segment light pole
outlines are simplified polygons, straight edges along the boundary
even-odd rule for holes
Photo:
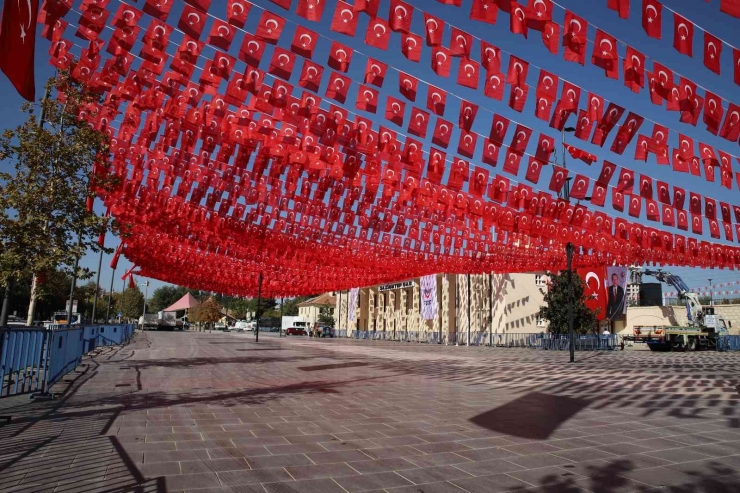
[[[710,288],[710,306],[713,306],[713,289],[712,278],[709,278]]]
[[[573,244],[569,241],[566,246],[568,293],[568,318],[569,340],[570,363],[575,362],[575,348],[574,325],[574,304],[573,293],[572,272]],[[575,127],[564,127],[561,132],[561,139],[563,166],[567,170],[565,139],[565,133],[575,132]],[[565,201],[569,202],[570,198],[570,183],[571,177],[568,177],[562,190],[562,196]]]
[[[141,284],[145,286],[145,294],[143,311],[142,316],[142,327],[144,327],[146,323],[145,317],[146,313],[146,309],[148,294],[148,288],[150,283],[148,280],[144,283]]]

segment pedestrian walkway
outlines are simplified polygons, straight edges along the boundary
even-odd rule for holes
[[[259,337],[238,333],[140,332],[126,348],[107,348],[56,384],[63,397],[50,401],[34,401],[25,396],[0,400],[0,416],[10,416],[10,422],[0,421],[0,492],[147,492],[338,493],[367,491],[376,493],[603,492],[740,493],[740,353],[656,353],[633,351],[578,354],[576,364],[567,363],[567,353],[541,351],[330,339]]]

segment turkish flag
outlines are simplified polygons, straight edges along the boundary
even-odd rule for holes
[[[532,183],[537,184],[543,167],[543,163],[534,157],[530,157],[525,177],[526,180]]]
[[[497,164],[498,157],[500,148],[500,144],[491,141],[490,139],[486,138],[484,141],[482,160],[485,163],[495,167]]]
[[[535,116],[539,119],[546,122],[550,121],[550,117],[552,110],[552,106],[555,101],[545,98],[547,97],[538,96],[535,111]]]
[[[552,20],[553,4],[552,0],[528,0],[528,4],[525,13],[527,26],[532,29],[539,31],[544,31],[546,24]]]
[[[465,157],[472,158],[476,148],[477,142],[477,134],[463,130],[462,130],[459,137],[459,142],[457,152]]]
[[[615,38],[598,29],[594,45],[594,49],[592,57],[592,64],[605,70],[606,76],[613,79],[618,79],[618,64],[619,56],[617,50],[617,42]]]
[[[553,166],[553,172],[548,189],[556,193],[559,193],[564,185],[568,177],[568,169],[558,166]]]
[[[591,204],[596,206],[603,207],[605,203],[607,194],[607,187],[599,183],[595,183],[592,193]]]
[[[405,109],[405,103],[398,99],[388,96],[386,102],[386,110],[385,115],[386,119],[394,123],[399,126],[403,126],[403,121]]]
[[[432,55],[431,59],[433,72],[442,77],[449,77],[451,65],[451,54],[449,50],[441,46],[435,46],[432,50]]]
[[[507,75],[507,83],[513,86],[518,87],[526,86],[526,80],[529,67],[529,63],[513,55],[510,57]]]
[[[438,118],[435,127],[432,140],[433,144],[446,148],[448,147],[453,127],[452,123],[441,118]]]
[[[512,86],[510,92],[509,102],[509,106],[516,111],[521,113],[523,110],[527,99],[529,88],[528,86],[518,87],[520,86]]]
[[[497,19],[498,10],[499,10],[494,0],[473,0],[469,16],[470,19],[491,24],[495,24]]]
[[[304,60],[302,71],[299,80],[299,85],[314,92],[318,92],[323,74],[323,66],[319,65],[308,60]],[[367,111],[375,112],[375,110],[369,108],[375,108],[377,105],[377,90],[375,93],[376,98],[369,103],[368,104]],[[358,104],[360,104],[360,98],[358,95]]]
[[[321,0],[299,0],[296,9],[296,14],[305,19],[314,22],[320,22],[325,6],[325,2]]]
[[[487,72],[484,87],[484,96],[500,101],[503,100],[505,85],[503,74],[499,73]]]
[[[504,171],[515,176],[517,176],[519,172],[520,163],[521,163],[522,154],[511,148],[508,148],[503,168],[503,172]]]
[[[303,27],[303,26],[297,25],[294,37],[291,43],[291,51],[305,58],[312,58],[313,52],[316,45],[316,41],[320,38],[318,34]]]
[[[663,225],[673,227],[675,226],[675,210],[668,204],[661,204],[662,214],[662,219]]]
[[[364,82],[367,84],[371,84],[377,87],[382,87],[387,70],[387,65],[372,58],[368,58],[365,71]]]
[[[699,235],[703,234],[703,223],[702,218],[700,215],[696,215],[692,213],[691,215],[692,233]]]
[[[734,48],[733,51],[733,55],[734,77],[734,81],[736,85],[740,85],[740,49]]]
[[[478,111],[478,107],[477,105],[463,99],[461,102],[459,117],[459,126],[465,130],[470,131]]]
[[[578,122],[576,126],[575,137],[581,140],[588,140],[589,137],[593,128],[594,121],[591,120],[589,116],[587,111],[583,110],[579,110],[579,115]]]
[[[443,116],[445,110],[447,93],[444,91],[432,85],[428,85],[427,94],[427,108],[433,113],[439,116]]]
[[[645,56],[641,53],[628,45],[623,64],[624,78],[625,86],[629,87],[634,93],[639,93],[645,82]]]
[[[419,63],[420,59],[422,46],[422,38],[412,33],[404,33],[402,36],[402,43],[401,50],[403,55],[410,61]]]
[[[227,51],[228,51],[231,45],[235,33],[235,29],[225,22],[217,18],[213,23],[207,43]]]
[[[452,29],[451,36],[450,50],[453,56],[458,56],[466,58],[470,58],[473,41],[474,37],[470,34],[457,28],[453,27]]]
[[[417,92],[418,84],[419,80],[412,76],[399,71],[399,90],[400,94],[410,101],[415,102]]]
[[[461,58],[458,72],[457,83],[462,86],[477,90],[479,81],[479,77],[480,67],[478,63],[470,59],[465,58]]]
[[[566,10],[564,23],[563,44],[565,48],[564,57],[565,61],[577,62],[584,66],[586,57],[586,50],[588,39],[587,34],[588,22],[584,19]]]
[[[637,196],[630,196],[629,208],[628,209],[628,214],[633,217],[639,218],[641,210],[642,205],[642,201],[641,197]]]
[[[348,70],[354,50],[334,40],[329,51],[329,56],[327,64],[330,68],[346,73]]]
[[[708,32],[704,32],[704,65],[709,69],[719,75],[721,72],[721,67],[720,60],[723,46],[723,42]]]
[[[616,188],[612,188],[612,205],[613,209],[623,213],[624,209],[624,193]]]
[[[371,18],[376,18],[380,4],[380,0],[355,0],[354,7],[357,13],[364,12]],[[317,1],[319,0],[312,0]]]
[[[206,21],[208,17],[203,12],[188,5],[183,8],[178,26],[182,32],[196,39],[200,37]]]
[[[441,46],[445,22],[440,19],[426,12],[424,12],[426,41],[427,46]]]
[[[589,190],[590,180],[588,177],[580,174],[577,174],[574,178],[572,187],[570,191],[570,197],[574,199],[581,200],[585,199]]]
[[[607,294],[602,286],[606,285],[607,281],[606,276],[607,274],[605,265],[597,267],[577,269],[577,273],[584,282],[584,289],[585,305],[596,314],[596,320],[605,320],[606,316]]]
[[[369,22],[368,25],[365,37],[365,44],[383,50],[387,50],[390,37],[390,29],[388,24],[383,18],[376,18]]]
[[[630,11],[630,0],[607,0],[607,7],[612,10],[619,12],[619,17],[623,19],[628,19]]]
[[[501,145],[506,134],[510,123],[510,120],[495,113],[493,118],[489,137],[493,141]]]
[[[544,45],[552,55],[557,55],[559,48],[560,32],[560,25],[551,21],[546,23],[541,35],[542,41]]]
[[[712,134],[717,135],[719,131],[721,122],[724,114],[724,109],[722,105],[722,99],[718,96],[706,90],[705,95],[705,101],[703,121],[707,126],[707,130]]]
[[[662,15],[662,4],[657,0],[643,0],[642,11],[642,24],[644,29],[648,36],[652,38],[661,39]]]
[[[351,79],[336,72],[332,72],[326,91],[326,96],[337,101],[341,104],[344,104],[351,83]]]
[[[676,226],[680,229],[686,231],[688,230],[688,213],[682,210],[679,210],[676,215]]]
[[[736,18],[740,18],[740,1],[736,0],[720,0],[720,11],[729,15]]]
[[[357,26],[358,16],[353,6],[341,0],[339,0],[337,3],[330,28],[333,31],[350,36],[354,36],[356,31]]]
[[[269,73],[289,81],[295,62],[295,55],[279,47],[275,47],[268,71]]]
[[[480,48],[481,52],[481,64],[488,73],[499,73],[501,70],[501,53],[499,48],[481,39],[481,44]]]
[[[737,142],[740,137],[740,106],[733,103],[729,103],[726,117],[719,135],[723,138],[732,142]]]
[[[278,15],[268,11],[264,11],[260,19],[259,23],[255,32],[255,36],[270,44],[277,44],[286,21],[285,19]]]
[[[532,131],[531,129],[521,124],[518,124],[515,130],[510,146],[512,150],[522,155],[526,150]]]
[[[388,17],[388,21],[391,29],[396,32],[409,32],[411,28],[412,19],[414,7],[400,0],[391,0]]]
[[[512,2],[512,6],[516,6],[512,11],[510,15],[510,31],[515,34],[522,34],[526,39],[528,35],[528,31],[527,20],[525,11],[516,1]]]
[[[379,92],[367,86],[360,86],[356,102],[356,108],[360,110],[367,111],[373,113],[377,111],[378,93]]]
[[[705,217],[713,219],[716,219],[716,200],[705,196],[704,198],[705,206]]]
[[[691,57],[693,56],[693,44],[694,24],[676,13],[674,13],[674,47],[679,53],[687,55]]]

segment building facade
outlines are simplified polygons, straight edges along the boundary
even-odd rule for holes
[[[416,278],[383,286],[364,287],[359,289],[354,306],[349,307],[350,291],[336,292],[335,326],[341,330],[379,332],[418,332],[423,335],[430,333],[442,335],[448,340],[466,342],[468,338],[478,338],[487,334],[541,333],[547,330],[547,323],[537,317],[547,289],[547,277],[544,272],[529,274],[436,274],[437,316],[428,320],[422,319],[420,279]]]
[[[327,293],[298,304],[298,315],[308,322],[312,327],[320,323],[319,320],[321,314],[325,314],[330,317],[335,317],[336,302],[336,297],[331,293]]]

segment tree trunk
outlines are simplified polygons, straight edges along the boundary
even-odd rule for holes
[[[38,282],[38,276],[33,276],[30,299],[26,324],[28,326],[32,326],[34,322],[36,306],[37,303],[39,287]]]

